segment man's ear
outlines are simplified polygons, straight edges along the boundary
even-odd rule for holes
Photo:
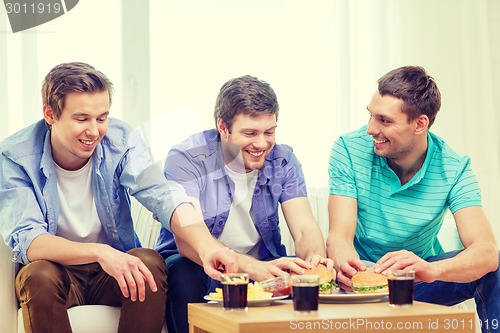
[[[228,129],[221,118],[218,118],[217,121],[217,129],[220,135],[222,136],[226,133],[227,135]]]
[[[415,126],[415,133],[418,134],[425,133],[428,131],[429,125],[429,119],[427,116],[427,115],[422,114],[416,119]]]
[[[55,120],[55,116],[53,111],[51,107],[50,106],[45,104],[44,106],[43,104],[43,116],[47,124],[50,125],[54,124]]]

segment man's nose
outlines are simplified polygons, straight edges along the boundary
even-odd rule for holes
[[[255,147],[265,149],[267,146],[267,141],[264,135],[265,134],[260,134],[255,137],[254,143],[253,143]]]
[[[376,123],[373,117],[370,117],[368,121],[367,134],[373,136],[378,134],[378,129],[376,125]]]
[[[91,121],[88,126],[86,130],[86,134],[93,137],[97,137],[99,134],[98,126],[97,126],[96,122],[92,121]]]

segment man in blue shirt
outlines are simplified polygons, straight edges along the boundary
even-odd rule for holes
[[[221,243],[235,250],[240,270],[249,274],[252,280],[259,281],[285,274],[284,269],[302,273],[304,269],[320,262],[326,264],[329,269],[333,269],[333,262],[324,258],[326,254],[324,240],[312,213],[307,196],[305,183],[300,164],[289,146],[275,143],[278,113],[278,104],[276,96],[269,84],[251,76],[244,76],[227,81],[221,89],[217,98],[214,116],[216,128],[195,134],[171,150],[167,157],[164,171],[166,178],[182,185],[205,221],[205,228]],[[213,280],[205,274],[199,265],[198,254],[176,238],[166,229],[162,229],[156,249],[165,257],[169,270],[169,299],[167,303],[167,325],[170,332],[187,332],[187,302],[204,302],[203,296],[214,288]],[[284,258],[287,254],[281,240],[278,210],[280,205],[294,241],[296,258]]]
[[[414,296],[416,300],[452,306],[474,296],[484,332],[498,331],[499,297],[498,248],[491,226],[481,206],[480,189],[467,157],[458,155],[440,138],[429,131],[441,106],[441,96],[435,81],[420,67],[407,66],[390,71],[378,81],[378,88],[367,108],[370,116],[368,126],[342,136],[333,146],[329,166],[329,197],[330,231],[327,240],[328,255],[335,260],[338,282],[343,289],[352,290],[351,278],[358,270],[365,270],[367,262],[375,263],[375,270],[382,273],[390,269],[415,270],[416,278]],[[437,236],[448,208],[453,215],[464,250],[444,253]]]
[[[228,271],[237,271],[237,263],[232,252],[214,241],[209,233],[198,232],[194,235],[181,225],[203,225],[181,186],[165,180],[160,169],[151,162],[147,148],[138,133],[123,122],[108,117],[112,94],[112,84],[105,75],[85,63],[69,63],[56,66],[46,76],[42,87],[43,119],[7,138],[0,145],[0,227],[5,243],[13,249],[14,261],[22,264],[16,278],[16,293],[22,309],[26,332],[72,332],[66,309],[75,305],[102,304],[122,307],[119,332],[160,332],[164,322],[167,269],[162,257],[153,249],[142,249],[133,227],[129,194],[133,195],[168,229],[203,254],[201,260],[207,273],[214,278],[220,278],[219,266],[224,265]]]

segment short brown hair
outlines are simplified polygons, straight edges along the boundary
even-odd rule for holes
[[[217,97],[214,114],[216,127],[218,118],[222,120],[230,131],[235,116],[239,114],[245,114],[254,117],[264,114],[276,115],[276,120],[278,119],[279,107],[276,94],[268,83],[249,75],[235,78],[228,81],[223,85]]]
[[[60,117],[65,104],[66,96],[70,93],[76,92],[91,93],[108,91],[110,104],[111,104],[113,90],[113,86],[110,80],[103,74],[87,63],[76,62],[60,64],[54,67],[46,76],[43,82],[41,91],[43,104],[50,106],[56,119]]]
[[[424,68],[416,66],[405,66],[390,71],[378,80],[378,92],[383,96],[387,94],[403,100],[402,112],[406,113],[408,117],[408,122],[417,118],[422,114],[426,115],[429,119],[429,127],[432,125],[441,106],[441,95],[436,83],[432,77],[427,74]]]

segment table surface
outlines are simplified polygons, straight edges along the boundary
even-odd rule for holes
[[[268,332],[278,333],[285,332],[362,332],[366,333],[399,332],[410,332],[414,333],[429,332],[435,333],[442,332],[475,332],[475,312],[454,307],[449,307],[419,302],[414,302],[413,307],[401,308],[393,308],[389,306],[387,301],[372,303],[347,303],[340,304],[320,303],[317,313],[304,315],[295,313],[290,300],[276,302],[269,306],[257,307],[250,307],[246,310],[234,311],[225,311],[220,304],[206,303],[193,303],[188,305],[190,333],[233,333]]]

